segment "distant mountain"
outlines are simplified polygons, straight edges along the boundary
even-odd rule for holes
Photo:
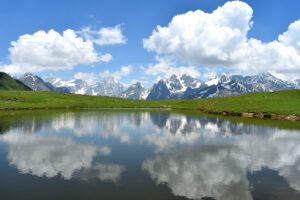
[[[219,97],[232,96],[239,95],[252,92],[271,91],[275,91],[289,89],[295,89],[295,84],[289,83],[281,80],[275,77],[269,73],[260,74],[252,76],[232,75],[228,73],[225,73],[220,76],[205,82],[206,87],[191,89],[186,90],[182,98],[188,99],[193,98],[200,98]]]
[[[39,77],[34,75],[29,72],[27,73],[26,73],[18,79],[20,80],[20,81],[32,89],[32,90],[37,91],[54,91],[54,87],[48,84],[48,85]]]
[[[166,99],[171,99],[172,97],[172,95],[167,86],[164,80],[160,80],[158,83],[154,84],[150,90],[149,95],[148,94],[147,100],[151,100]]]
[[[8,90],[25,91],[30,91],[31,89],[20,81],[14,79],[7,74],[3,72],[0,72],[0,90]]]
[[[64,87],[68,89],[71,93],[79,94],[92,95],[111,96],[115,96],[119,97],[122,93],[126,89],[124,85],[114,78],[109,78],[103,81],[100,81],[92,85],[90,85],[86,82],[80,79],[73,79],[69,81],[65,81],[59,78],[47,78],[46,80],[50,82],[53,86],[58,87]]]
[[[167,99],[182,99],[201,98],[222,97],[239,95],[252,92],[271,91],[300,88],[300,79],[293,82],[287,82],[279,79],[268,73],[263,73],[256,75],[249,76],[235,75],[228,73],[224,73],[210,80],[203,82],[202,81],[185,74],[180,76],[176,75],[171,75],[168,79],[159,81],[150,88],[148,89],[142,86],[141,83],[136,83],[127,88],[119,80],[112,77],[94,84],[89,84],[83,80],[77,79],[66,81],[59,78],[47,78],[44,80],[27,72],[24,76],[20,77],[22,81],[34,90],[41,90],[61,92],[68,92],[78,94],[92,95],[111,96],[134,99],[146,99],[150,100]]]
[[[153,85],[147,98],[148,100],[167,99],[178,99],[182,98],[183,95],[187,88],[196,89],[194,88],[199,88],[203,87],[204,83],[197,79],[185,74],[185,75],[180,76],[174,75],[170,76],[167,80],[161,80],[157,83]]]
[[[86,92],[86,94],[92,95],[111,96],[120,97],[122,93],[126,90],[126,88],[119,80],[112,77],[109,78],[103,81],[98,82],[95,84],[90,86],[90,87]]]
[[[148,96],[149,92],[150,91],[145,88],[145,86],[144,88],[140,82],[138,82],[132,85],[124,91],[121,95],[122,98],[137,99],[146,99]]]
[[[294,82],[296,89],[300,89],[300,79],[295,80]]]
[[[18,79],[20,80],[20,81],[32,89],[32,90],[37,91],[49,91],[65,93],[70,93],[70,92],[67,88],[63,87],[56,87],[51,84],[52,83],[46,82],[41,78],[38,76],[34,75],[29,72],[27,73],[26,73]]]
[[[70,92],[70,93],[81,94],[85,94],[85,92],[89,89],[89,85],[84,81],[79,79],[74,79],[69,81],[65,81],[59,78],[46,78],[45,80],[51,84],[56,88],[60,89],[61,90],[64,88]]]

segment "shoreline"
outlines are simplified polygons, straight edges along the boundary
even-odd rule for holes
[[[300,121],[300,115],[286,114],[281,114],[262,112],[246,112],[238,113],[225,111],[221,112],[217,112],[209,111],[202,109],[198,109],[176,108],[172,108],[170,109],[179,110],[195,110],[200,111],[200,112],[209,114],[226,116],[239,117],[248,118],[267,119],[277,120],[296,121]]]
[[[82,109],[99,110],[183,110],[196,111],[200,111],[201,113],[205,113],[215,115],[230,116],[246,118],[268,119],[276,120],[295,121],[300,121],[300,116],[298,115],[278,114],[274,113],[260,112],[246,112],[240,113],[224,111],[222,112],[215,112],[197,108],[187,108],[157,107],[152,107],[154,108],[148,107],[34,107],[30,108],[0,108],[0,112],[2,111],[35,110],[78,110]]]
[[[300,90],[282,90],[284,91],[270,92],[265,92],[251,93],[238,96],[209,98],[201,99],[185,99],[145,100],[139,100],[102,96],[93,96],[50,92],[30,91],[0,91],[0,111],[21,110],[40,110],[61,109],[65,110],[72,109],[113,109],[150,110],[148,109],[165,110],[169,109],[176,110],[192,110],[204,113],[223,116],[234,116],[248,118],[268,119],[294,121],[300,121]]]

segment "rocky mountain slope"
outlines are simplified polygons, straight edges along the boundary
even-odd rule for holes
[[[127,88],[117,79],[111,77],[105,80],[93,84],[89,84],[83,80],[77,79],[66,81],[59,78],[48,78],[44,80],[27,72],[19,79],[24,83],[34,90],[52,91],[61,92],[69,92],[79,94],[91,95],[112,96],[135,99],[146,99],[150,100],[167,99],[180,99],[203,98],[218,97],[233,96],[252,92],[271,91],[300,88],[300,79],[293,82],[287,82],[279,79],[268,73],[264,73],[250,76],[234,75],[227,73],[223,73],[223,74],[205,82],[185,74],[180,76],[176,75],[171,76],[165,80],[161,80],[154,84],[151,88],[147,89],[139,82],[133,84]]]
[[[37,91],[51,91],[65,93],[70,93],[70,91],[65,87],[56,87],[51,84],[52,83],[46,82],[41,78],[38,76],[34,75],[29,72],[27,73],[26,73],[22,76],[19,78],[19,82],[20,81],[32,89],[32,90]]]
[[[149,94],[149,90],[148,90],[139,82],[136,83],[132,85],[123,92],[120,97],[124,98],[135,99],[145,99],[147,98]]]
[[[109,78],[103,81],[100,81],[94,84],[90,85],[86,82],[82,80],[78,79],[73,79],[69,81],[65,81],[59,78],[48,78],[47,81],[48,81],[53,85],[56,87],[63,87],[68,88],[71,93],[79,94],[108,96],[119,96],[125,91],[126,87],[116,79],[112,78]]]
[[[167,99],[179,99],[183,97],[185,91],[189,88],[193,89],[198,88],[202,88],[204,85],[204,83],[197,79],[196,79],[186,74],[181,76],[173,75],[168,78],[168,79],[164,80],[160,80],[158,83],[154,84],[150,90],[149,94],[147,98],[148,100]]]
[[[297,85],[283,81],[273,76],[272,74],[268,73],[251,76],[232,75],[228,73],[225,73],[220,76],[208,81],[205,83],[206,87],[192,89],[192,88],[187,89],[184,94],[182,98],[188,99],[193,98],[201,98],[218,97],[233,96],[253,92],[271,91],[275,91],[289,89],[295,89]]]

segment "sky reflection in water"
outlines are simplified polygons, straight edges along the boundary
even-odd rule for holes
[[[253,181],[251,177],[265,169],[275,171],[278,175],[274,179],[285,182],[287,189],[279,194],[267,194],[275,199],[299,199],[300,183],[300,131],[282,130],[266,126],[258,126],[241,123],[236,123],[210,117],[196,117],[178,114],[154,112],[115,112],[103,111],[101,112],[77,112],[59,113],[41,117],[33,115],[22,120],[22,123],[12,124],[5,133],[0,134],[0,142],[1,151],[6,153],[0,164],[1,169],[10,168],[18,169],[19,176],[29,176],[28,182],[38,177],[45,182],[43,178],[68,181],[78,181],[82,184],[108,184],[117,191],[127,190],[124,194],[133,193],[139,196],[138,192],[125,189],[126,183],[132,181],[132,188],[138,187],[137,183],[150,188],[156,193],[159,198],[161,190],[152,188],[163,186],[167,187],[162,191],[169,194],[168,199],[183,197],[191,199],[200,199],[206,197],[225,200],[260,199],[262,194],[254,192],[261,190],[260,186]],[[272,182],[262,179],[272,188]],[[7,180],[1,179],[1,185],[6,184]],[[128,179],[139,179],[135,182]],[[16,177],[15,184],[19,184]],[[6,166],[3,160],[8,161]],[[282,180],[277,178],[282,176]],[[150,184],[147,178],[151,180]],[[55,185],[53,190],[55,194]]]

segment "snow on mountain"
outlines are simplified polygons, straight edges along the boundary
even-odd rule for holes
[[[185,74],[181,76],[173,75],[165,81],[166,85],[170,92],[174,94],[175,93],[183,93],[188,87],[193,88],[197,88],[201,86],[202,84],[202,82],[201,81],[190,76]]]
[[[70,93],[80,94],[91,95],[112,96],[120,96],[122,92],[126,89],[124,85],[114,78],[109,78],[103,81],[100,81],[92,85],[90,85],[84,81],[79,79],[73,79],[69,81],[65,81],[59,78],[51,78],[47,80],[50,81],[54,86],[59,87],[66,87],[72,92]]]
[[[113,96],[120,97],[123,92],[124,92],[126,88],[119,80],[112,77],[109,78],[103,81],[98,82],[90,87],[86,92],[85,94],[94,95],[109,96]]]
[[[209,86],[216,85],[219,83],[219,77],[215,77],[217,78],[211,79],[210,80],[205,82],[205,84]]]
[[[230,82],[230,81],[239,79],[243,76],[237,75],[232,75],[229,73],[224,73],[220,76],[216,76],[216,77],[205,82],[205,83],[207,86],[218,85],[220,83],[221,83],[225,84]]]
[[[233,75],[229,73],[224,73],[217,77],[208,81],[204,82],[201,81],[188,75],[181,75],[183,76],[173,75],[165,80],[161,80],[148,89],[142,86],[139,82],[134,84],[127,88],[117,79],[113,78],[112,77],[94,84],[90,85],[83,80],[77,79],[66,81],[59,78],[51,77],[45,78],[45,81],[39,77],[35,76],[30,73],[26,73],[19,79],[24,83],[34,90],[38,90],[62,92],[69,92],[77,94],[111,96],[135,99],[147,99],[151,100],[162,99],[179,99],[202,98],[218,97],[233,96],[252,92],[269,91],[277,91],[279,90],[300,88],[300,78],[292,83],[283,81],[275,77],[269,73],[260,74],[251,76]]]
[[[79,79],[73,79],[69,81],[65,81],[59,78],[57,78],[55,79],[49,80],[51,84],[55,86],[56,87],[64,87],[68,88],[71,93],[80,94],[85,94],[88,89],[89,89],[89,85],[84,81]]]
[[[294,89],[295,87],[296,86],[292,84],[281,80],[273,76],[272,74],[268,73],[262,73],[257,75],[251,76],[246,76],[244,82],[251,83],[254,87],[256,92],[257,91],[275,91],[287,89]]]
[[[32,89],[32,90],[37,91],[55,91],[55,89],[52,85],[48,84],[47,84],[39,77],[34,75],[29,72],[27,73],[26,73],[18,79],[20,80],[20,81]]]
[[[52,83],[46,82],[41,78],[38,76],[34,75],[29,72],[27,73],[26,73],[18,79],[33,90],[36,91],[51,91],[65,93],[70,93],[70,92],[67,88],[63,87],[56,87],[51,84]]]
[[[296,89],[300,89],[300,79],[298,79],[294,81],[295,87]]]
[[[210,80],[204,83],[208,86],[200,88],[192,89],[187,89],[182,98],[188,98],[186,99],[195,98],[202,98],[219,97],[232,96],[239,95],[252,92],[269,91],[275,91],[287,89],[294,89],[296,85],[281,80],[275,77],[269,73],[260,74],[252,76],[232,75],[228,73],[225,73],[220,76]]]
[[[180,99],[184,93],[187,89],[187,88],[191,88],[193,89],[201,87],[205,84],[199,80],[192,77],[188,75],[185,74],[181,76],[173,75],[172,75],[166,80],[161,80],[157,83],[153,85],[147,98],[152,100],[157,99]]]
[[[137,99],[145,99],[147,98],[149,94],[149,90],[148,90],[139,82],[136,83],[132,85],[124,91],[121,95],[122,98]]]

